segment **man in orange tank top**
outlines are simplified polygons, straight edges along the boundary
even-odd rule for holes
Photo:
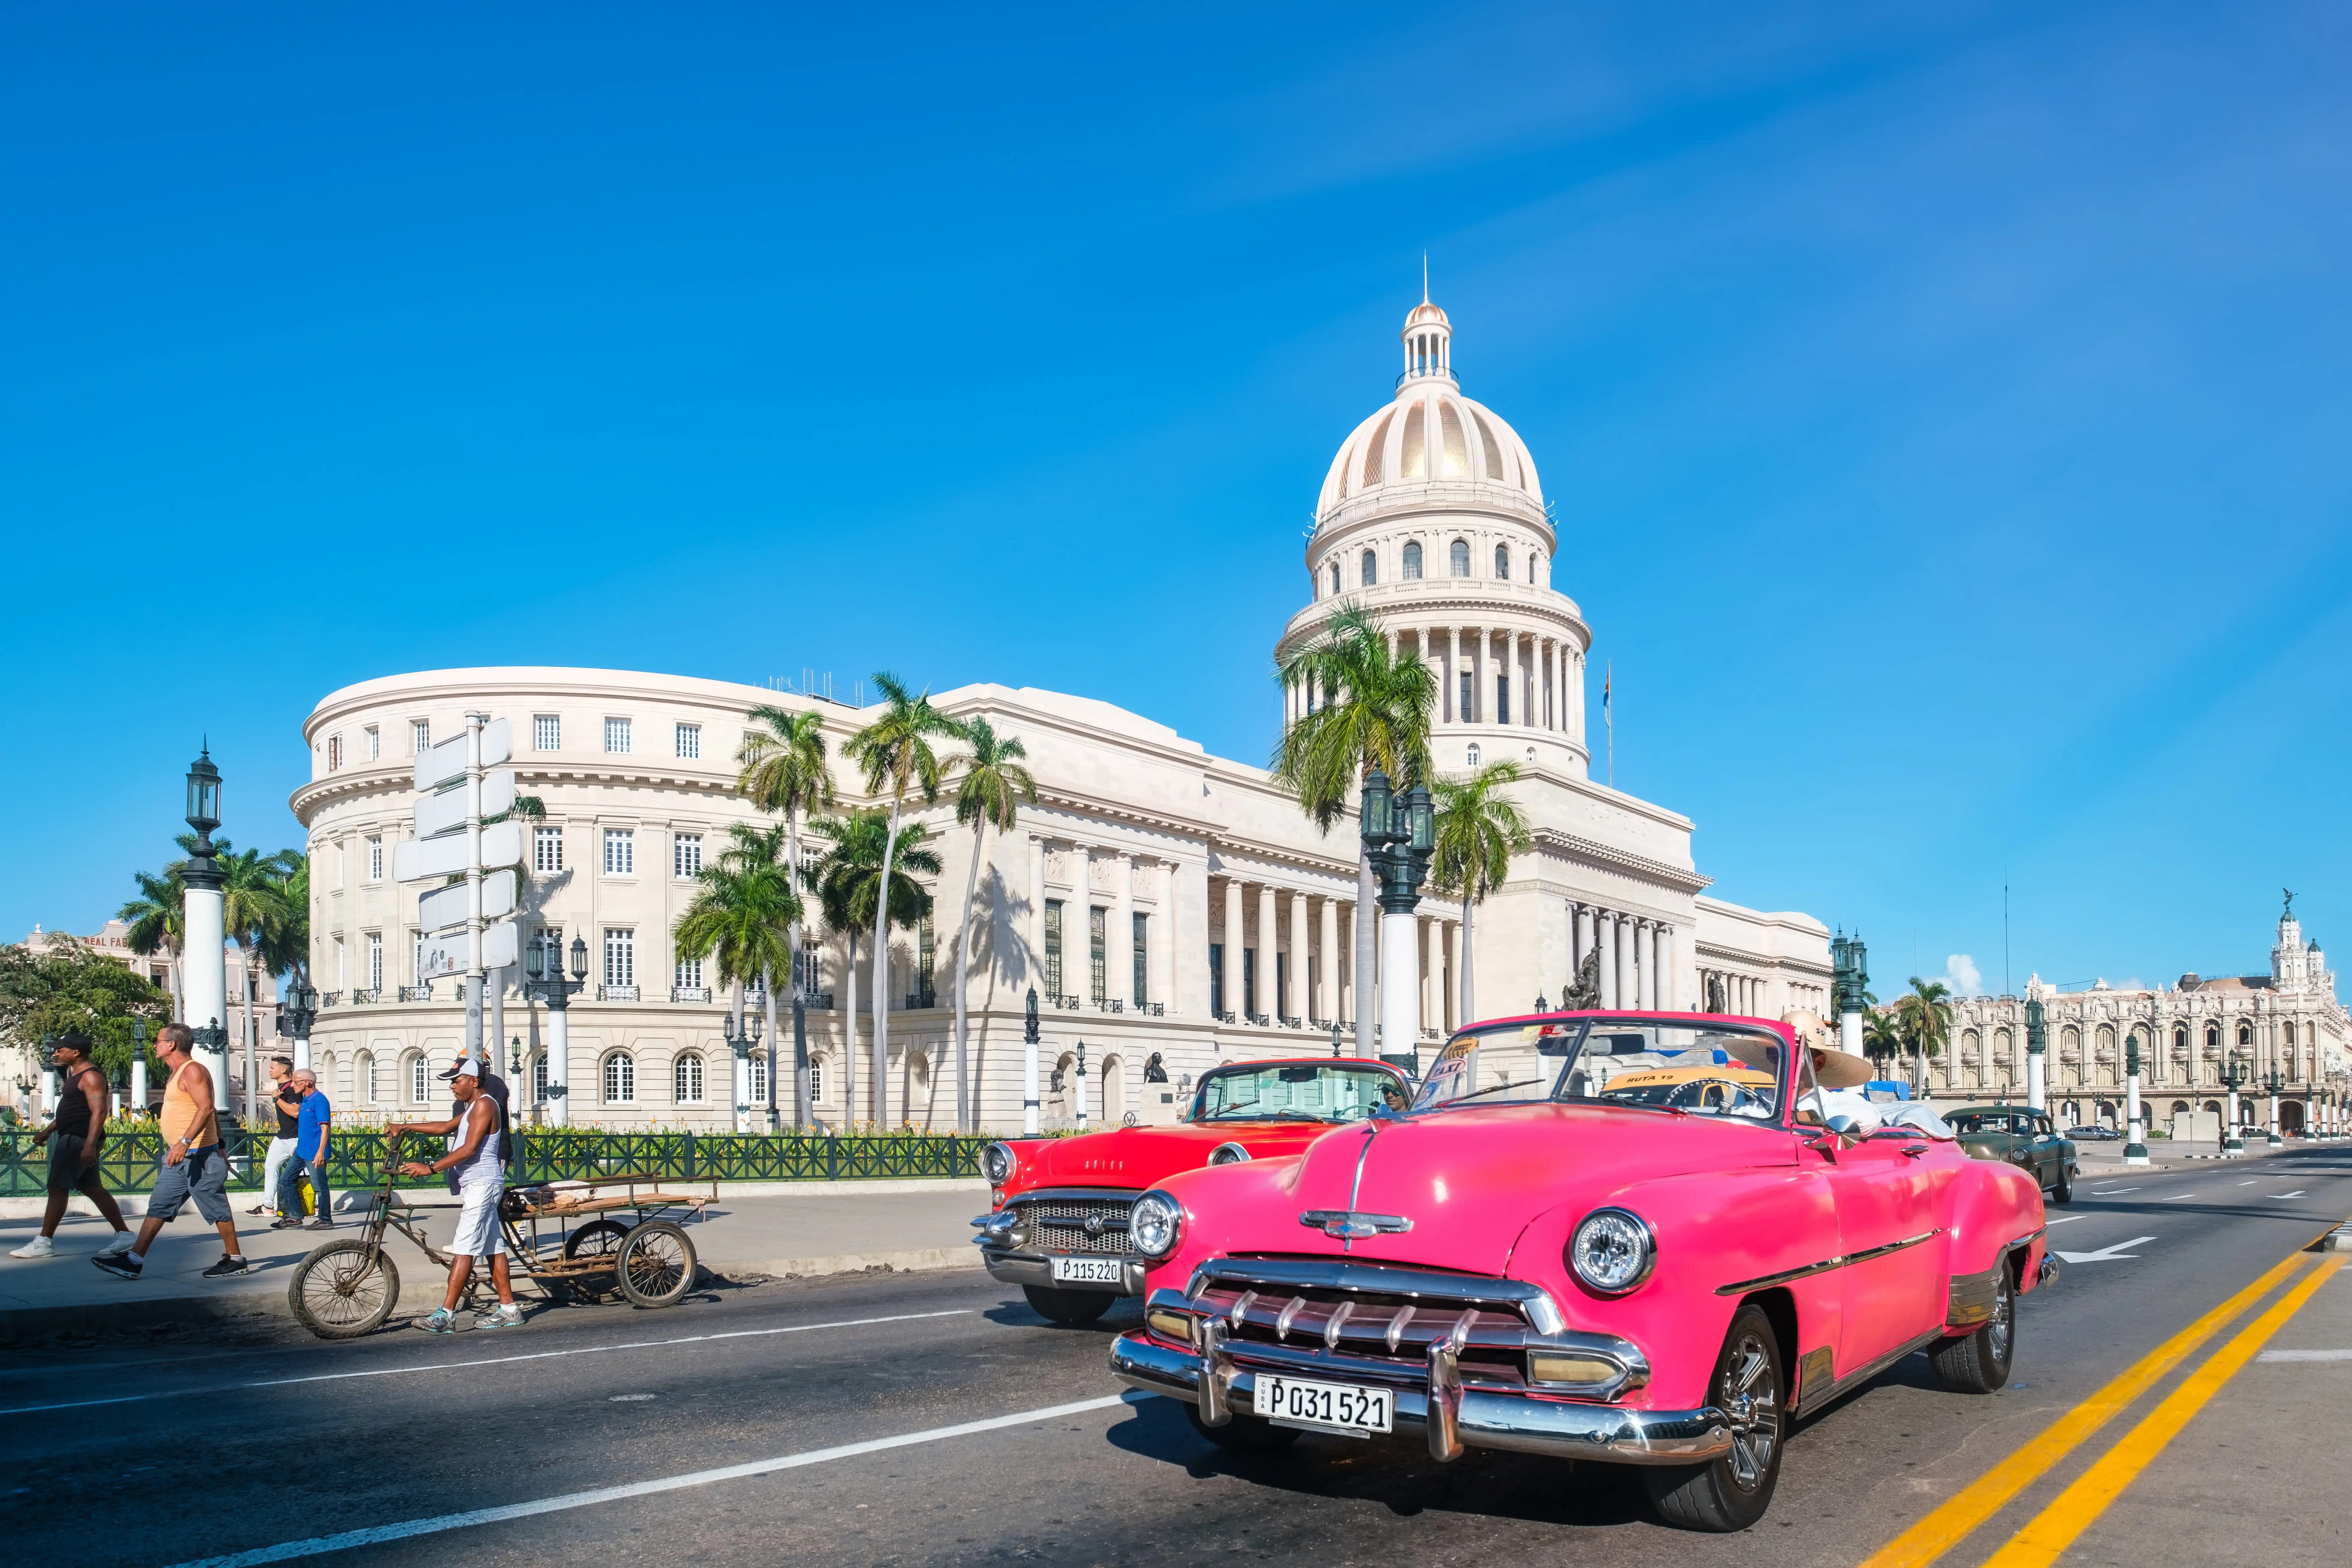
[[[211,1075],[192,1058],[193,1031],[186,1026],[173,1022],[158,1031],[156,1047],[169,1073],[158,1123],[165,1142],[163,1163],[135,1244],[122,1256],[93,1258],[96,1266],[125,1279],[136,1279],[142,1277],[145,1253],[163,1228],[192,1197],[201,1215],[215,1225],[224,1241],[225,1256],[203,1273],[215,1279],[251,1272],[251,1266],[240,1252],[232,1207],[226,1196],[226,1160],[217,1127]]]

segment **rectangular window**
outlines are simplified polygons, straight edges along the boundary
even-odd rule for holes
[[[327,765],[330,772],[339,770],[342,763],[342,739],[339,733],[330,737],[327,749]]]
[[[1044,962],[1048,996],[1059,996],[1062,993],[1064,906],[1063,900],[1048,900],[1045,906]]]
[[[805,945],[800,951],[795,960],[797,982],[803,994],[813,994],[821,990],[821,966],[819,951],[813,945]]]
[[[764,1057],[754,1057],[750,1063],[751,1093],[752,1104],[764,1106],[768,1098],[767,1074],[768,1065]]]
[[[380,993],[383,984],[383,944],[381,932],[367,932],[365,938],[368,990]]]
[[[1148,945],[1148,915],[1139,912],[1132,915],[1131,927],[1132,959],[1132,1003],[1139,1009],[1147,1004]]]
[[[821,1058],[812,1058],[808,1066],[809,1084],[809,1097],[812,1105],[823,1103],[824,1096],[824,1064]]]
[[[917,965],[914,980],[916,994],[927,1006],[935,998],[935,983],[934,976],[936,955],[935,930],[931,914],[927,911],[919,919]]]
[[[1459,677],[1459,696],[1455,721],[1465,723],[1475,722],[1474,677],[1465,671]]]
[[[412,720],[412,740],[414,752],[420,756],[431,749],[431,730],[429,720]]]
[[[676,966],[675,984],[681,988],[697,989],[703,985],[703,959],[699,957],[679,959]]]
[[[608,718],[604,721],[604,752],[612,754],[626,754],[632,751],[632,721],[626,718]]]
[[[1093,999],[1099,1001],[1108,998],[1107,941],[1107,910],[1097,907],[1090,907],[1088,912],[1088,930],[1090,969],[1090,994]]]
[[[368,726],[363,731],[365,753],[366,759],[372,762],[379,759],[381,754],[381,741],[379,730],[374,726]]]
[[[366,851],[367,880],[372,883],[381,881],[383,875],[383,841],[380,836],[369,836],[365,841]]]
[[[1255,963],[1256,953],[1255,948],[1244,948],[1243,952],[1243,1013],[1245,1017],[1255,1017],[1259,1012],[1257,997]]]
[[[1275,956],[1276,973],[1274,995],[1271,999],[1270,1011],[1278,1012],[1289,995],[1288,954],[1285,952],[1277,952]]]
[[[533,718],[533,742],[535,750],[541,752],[551,752],[561,749],[561,716],[551,714],[539,714]]]
[[[607,928],[604,933],[604,983],[608,986],[634,986],[634,931],[633,928]]]
[[[425,937],[423,930],[412,929],[410,932],[412,942],[412,971],[411,983],[419,985],[429,984],[422,974],[422,952]]]
[[[698,759],[700,725],[682,722],[675,724],[675,753],[677,758],[690,760]]]
[[[1224,966],[1223,960],[1224,948],[1223,943],[1211,943],[1209,948],[1210,961],[1210,985],[1212,1010],[1213,1015],[1221,1015],[1225,1012],[1223,984]]]
[[[634,875],[634,831],[630,829],[605,829],[604,836],[604,872],[607,875]]]
[[[1511,683],[1507,673],[1496,676],[1496,703],[1495,722],[1501,725],[1507,725],[1511,723],[1510,710]]]
[[[541,826],[533,829],[533,868],[535,873],[561,872],[564,868],[562,827]]]
[[[703,868],[703,837],[699,835],[680,834],[674,837],[674,875],[682,879],[698,876]]]

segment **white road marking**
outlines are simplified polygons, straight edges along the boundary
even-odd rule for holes
[[[2093,1193],[2096,1195],[2114,1195],[2140,1190],[2137,1186],[2117,1188],[2092,1189]]]
[[[559,1495],[524,1502],[420,1519],[293,1542],[178,1564],[174,1568],[242,1568],[545,1514],[761,1475],[1109,1408],[1150,1396],[1121,1394],[1034,1409],[1011,1415],[644,1481]]]
[[[2066,1263],[2085,1263],[2093,1261],[2121,1260],[2140,1256],[2135,1253],[2126,1253],[2123,1248],[2137,1247],[2157,1238],[2153,1236],[2142,1236],[2094,1251],[2077,1252],[2060,1251],[2058,1255]]]
[[[2249,1179],[2239,1183],[2236,1184],[2256,1184],[2259,1179]]]
[[[901,1314],[751,1331],[733,1331],[652,1341],[623,1342],[421,1365],[362,1370],[167,1391],[147,1394],[0,1409],[0,1416],[182,1396],[353,1379],[459,1370],[638,1349],[657,1348],[858,1326],[907,1321],[970,1314],[971,1309],[961,1309],[912,1314]]]
[[[2352,1361],[2352,1349],[2315,1349],[2305,1350],[2285,1349],[2261,1352],[2256,1357],[2257,1363],[2323,1363]]]
[[[2044,1228],[2087,1218],[2092,1216],[2081,1214],[2070,1214],[2063,1215],[2046,1218]]]
[[[2296,1191],[2284,1194],[2269,1194],[2274,1200],[2281,1200],[2303,1197],[2306,1194],[2303,1190]]]
[[[2181,1201],[2198,1195],[2193,1193],[2184,1193],[2169,1196],[2159,1201]]]

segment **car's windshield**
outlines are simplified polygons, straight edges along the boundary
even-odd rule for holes
[[[1389,1069],[1338,1060],[1327,1063],[1276,1063],[1224,1068],[1205,1076],[1199,1089],[1193,1115],[1198,1121],[1269,1120],[1349,1121],[1363,1119],[1377,1107],[1393,1102],[1383,1094],[1402,1099],[1398,1077]]]
[[[1762,1121],[1778,1118],[1781,1046],[1778,1036],[1752,1030],[1646,1019],[1570,1018],[1475,1027],[1454,1037],[1429,1068],[1414,1108],[1416,1113],[1507,1102],[1595,1101]]]
[[[2011,1113],[2005,1111],[1962,1111],[1948,1115],[1947,1121],[1956,1132],[1962,1134],[2007,1134],[2018,1131]]]

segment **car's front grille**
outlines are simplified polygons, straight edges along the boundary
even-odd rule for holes
[[[1247,1279],[1245,1263],[1228,1262],[1192,1298],[1193,1308],[1227,1324],[1227,1342],[1235,1357],[1247,1361],[1252,1345],[1281,1346],[1388,1364],[1403,1379],[1423,1374],[1433,1343],[1454,1341],[1464,1381],[1491,1386],[1524,1387],[1525,1350],[1534,1328],[1522,1310],[1511,1302],[1433,1299],[1411,1290]]]
[[[1031,1247],[1048,1252],[1127,1256],[1132,1252],[1129,1226],[1133,1200],[1053,1198],[1014,1202],[1024,1214]]]

